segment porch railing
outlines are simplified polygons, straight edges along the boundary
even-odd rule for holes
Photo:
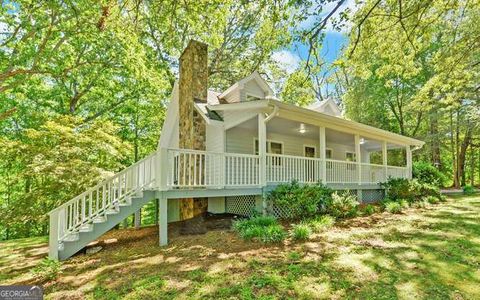
[[[166,189],[191,188],[255,187],[260,186],[264,183],[283,183],[296,180],[302,183],[310,183],[319,182],[341,184],[374,184],[386,181],[388,177],[407,178],[408,172],[407,167],[400,167],[326,159],[301,157],[287,155],[267,154],[265,158],[265,165],[263,166],[261,156],[231,153],[217,153],[213,152],[181,149],[167,149],[167,163],[168,167],[166,179]],[[261,178],[261,174],[265,174],[265,179]],[[263,167],[265,172],[261,172]]]

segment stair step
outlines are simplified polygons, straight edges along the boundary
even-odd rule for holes
[[[69,234],[65,237],[63,241],[66,242],[74,242],[79,240],[79,234],[77,233],[71,233]]]
[[[106,214],[109,215],[118,214],[119,212],[119,210],[115,208],[110,208],[106,210]]]
[[[93,231],[93,224],[89,223],[87,224],[86,224],[80,227],[79,231],[82,232],[89,232]]]
[[[102,223],[107,221],[107,220],[106,216],[98,216],[94,218],[93,221],[94,224]]]
[[[119,206],[130,206],[132,204],[132,200],[131,197],[126,197],[123,201],[119,203]]]

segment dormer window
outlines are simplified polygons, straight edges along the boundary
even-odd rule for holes
[[[228,103],[244,102],[255,101],[266,99],[270,97],[273,97],[274,93],[265,80],[256,72],[244,78],[230,87],[217,97],[220,99],[222,99]]]
[[[256,101],[262,99],[262,97],[260,97],[260,96],[247,93],[246,95],[246,99],[247,103],[249,101]]]

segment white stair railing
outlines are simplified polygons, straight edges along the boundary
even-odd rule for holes
[[[82,227],[88,226],[98,218],[104,217],[109,210],[118,209],[120,203],[143,189],[154,185],[156,176],[156,168],[157,152],[154,153],[139,161],[91,188],[49,212],[50,220],[50,258],[58,258],[58,245],[74,233],[78,233]]]

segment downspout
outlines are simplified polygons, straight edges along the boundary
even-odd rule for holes
[[[277,116],[279,111],[279,107],[276,105],[275,104],[272,112],[273,113],[269,113],[271,114],[267,116],[266,117],[264,121],[265,125],[267,123],[276,116]]]

